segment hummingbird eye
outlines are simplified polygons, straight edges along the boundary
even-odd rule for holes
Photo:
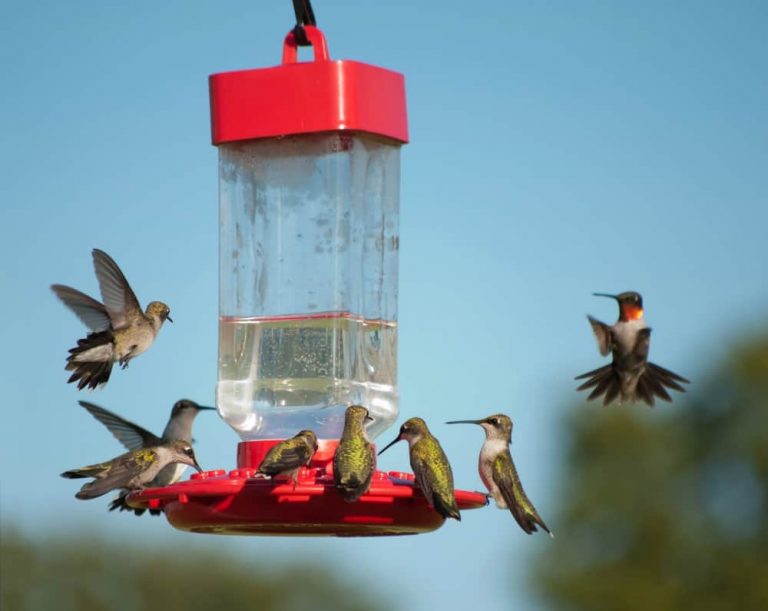
[[[192,448],[191,447],[187,447],[183,450],[186,455],[191,457],[193,454],[194,453]]]

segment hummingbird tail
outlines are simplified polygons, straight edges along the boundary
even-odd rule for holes
[[[337,481],[337,486],[346,502],[355,502],[364,494],[368,491],[372,477],[372,471],[367,480],[363,481],[359,478],[357,474],[353,474],[343,480]]]
[[[95,389],[104,384],[109,380],[112,368],[112,362],[82,362],[69,366],[68,364],[67,369],[74,372],[68,380],[68,383],[78,382],[77,385],[79,391],[85,388]]]
[[[95,389],[99,386],[105,384],[109,379],[113,365],[112,354],[113,334],[109,331],[89,334],[86,338],[78,340],[78,345],[70,350],[70,355],[67,359],[66,370],[73,372],[67,383],[77,382],[78,391],[86,388]]]
[[[445,518],[452,518],[458,521],[461,521],[461,517],[455,498],[452,495],[450,499],[443,499],[438,495],[434,495],[433,502],[435,510]]]
[[[589,401],[604,395],[603,405],[610,405],[621,393],[621,383],[620,378],[614,368],[613,365],[609,364],[576,377],[577,380],[587,378],[587,380],[577,388],[577,391],[593,389],[587,399]]]
[[[339,486],[339,490],[340,490],[343,497],[346,502],[351,503],[356,501],[363,495],[366,490],[362,488],[344,487]]]
[[[677,382],[690,383],[687,379],[652,363],[648,362],[646,367],[638,382],[636,395],[650,405],[654,405],[654,396],[658,397],[670,403],[672,399],[667,391],[668,388],[681,392],[685,392],[685,388]]]
[[[689,380],[679,375],[653,363],[649,362],[647,365],[650,370],[661,379],[663,379],[665,385],[680,391],[685,393],[685,389],[674,382],[680,382],[690,384]]]
[[[530,535],[538,531],[537,526],[540,527],[550,535],[550,537],[554,538],[554,536],[546,524],[531,506],[532,511],[516,505],[510,505],[510,511],[518,524],[525,533]]]
[[[537,526],[542,528],[546,532],[548,533],[551,538],[555,538],[553,534],[540,516],[534,511],[534,514],[529,514],[518,520],[518,516],[514,516],[523,530],[528,534],[532,534],[538,531]]]
[[[634,389],[628,388],[622,388],[622,378],[612,363],[581,375],[575,379],[587,379],[582,385],[577,388],[578,391],[592,389],[587,401],[604,396],[602,405],[609,405],[618,399],[622,400],[641,401],[652,407],[657,397],[669,403],[672,399],[666,389],[671,389],[681,392],[685,392],[685,388],[680,383],[690,383],[687,379],[652,363],[648,362],[638,377]]]

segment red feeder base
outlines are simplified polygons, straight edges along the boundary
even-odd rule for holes
[[[280,440],[240,442],[238,449],[238,468],[227,473],[223,470],[194,473],[190,480],[159,488],[150,488],[130,494],[127,500],[132,507],[163,509],[169,522],[177,529],[201,533],[248,535],[382,536],[426,533],[439,528],[446,519],[429,506],[410,473],[376,471],[368,492],[355,502],[347,503],[335,487],[331,464],[338,440],[320,440],[319,447],[309,467],[300,469],[296,485],[286,477],[269,478],[256,472],[265,454]],[[456,490],[455,495],[460,510],[475,509],[488,504],[484,493]]]

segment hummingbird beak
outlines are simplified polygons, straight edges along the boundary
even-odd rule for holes
[[[380,455],[390,447],[401,440],[401,438],[398,434],[398,437],[396,438],[381,450],[376,455]]]
[[[479,425],[482,424],[482,420],[459,420],[457,421],[447,421],[446,424],[451,424],[464,423],[475,424]]]
[[[193,467],[200,473],[204,472],[203,471],[203,470],[195,459]]]
[[[617,300],[618,300],[618,297],[617,296],[612,294],[598,293],[593,293],[593,296],[600,296],[610,298]]]
[[[198,405],[197,408],[199,410],[207,411],[212,410],[216,410],[216,407],[204,406],[202,406]]]
[[[166,320],[172,323],[174,322],[172,318],[168,315],[167,317],[166,315]]]
[[[366,422],[370,422],[374,421],[374,418],[367,414],[364,419]]]

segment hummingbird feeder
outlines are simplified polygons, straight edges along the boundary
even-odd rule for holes
[[[240,437],[236,469],[194,473],[189,481],[132,493],[128,499],[132,506],[162,509],[173,527],[194,532],[230,534],[298,534],[353,536],[412,534],[435,530],[445,519],[426,503],[411,474],[377,471],[366,494],[349,504],[334,486],[332,462],[348,405],[364,404],[372,418],[367,430],[371,440],[395,422],[400,411],[397,384],[397,301],[399,185],[400,147],[408,141],[404,80],[401,74],[363,63],[330,60],[325,38],[318,28],[308,25],[289,32],[284,41],[281,66],[215,74],[210,77],[212,140],[219,152],[220,245],[220,299],[218,412]],[[272,446],[304,429],[314,430],[320,440],[317,452],[295,481],[278,476],[274,480],[258,473],[259,464]],[[486,505],[485,494],[456,490],[459,507],[466,510]],[[299,35],[312,46],[313,61],[298,62]]]

